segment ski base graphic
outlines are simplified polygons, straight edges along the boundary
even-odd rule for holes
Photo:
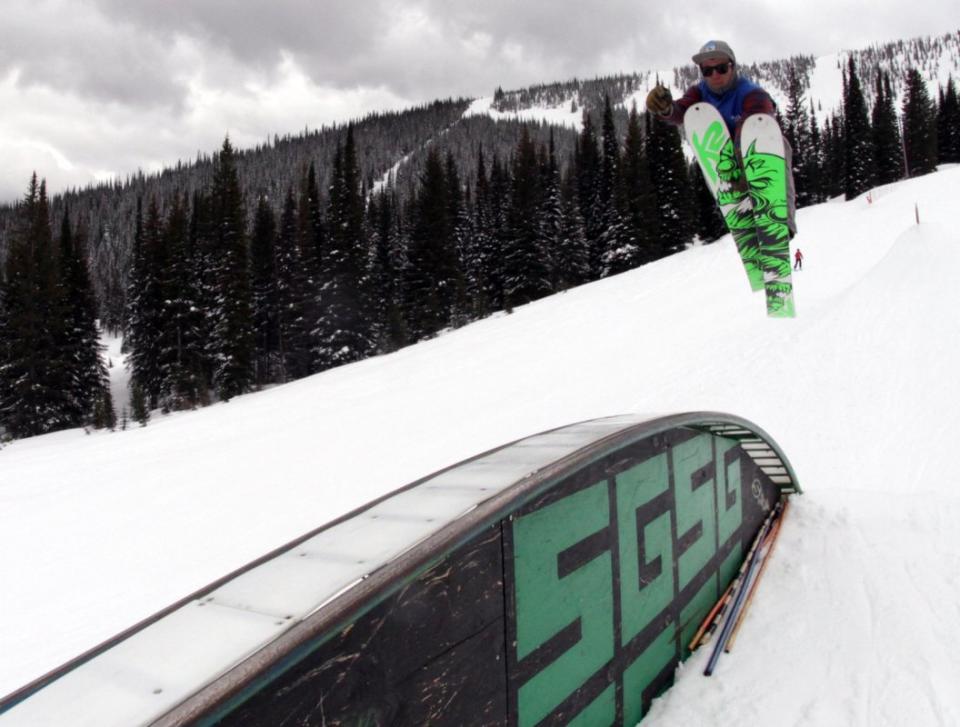
[[[696,103],[684,115],[684,133],[694,152],[708,187],[713,193],[726,223],[734,239],[752,289],[765,291],[768,315],[772,317],[794,317],[795,313],[790,263],[787,193],[787,168],[782,136],[774,117],[754,114],[745,121],[741,130],[739,156],[725,123],[717,110],[708,103]]]
[[[735,148],[725,123],[717,110],[708,103],[698,103],[691,106],[685,113],[683,126],[686,139],[693,149],[707,185],[717,202],[727,227],[734,239],[752,290],[764,290],[763,272],[759,260],[760,253],[751,203],[742,169],[738,161]]]
[[[759,249],[759,262],[763,273],[768,315],[772,317],[795,317],[789,246],[790,239],[787,177],[788,172],[782,133],[775,119],[767,114],[755,114],[744,120],[740,135],[740,145],[743,168],[752,205]]]

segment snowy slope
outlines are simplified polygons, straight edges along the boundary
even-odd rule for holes
[[[575,421],[624,412],[728,411],[756,422],[774,437],[792,460],[806,494],[797,498],[739,642],[710,680],[699,675],[706,653],[694,657],[647,721],[660,725],[902,725],[960,724],[960,509],[951,445],[960,424],[960,343],[958,337],[960,234],[953,221],[960,167],[936,174],[873,191],[872,205],[865,198],[800,210],[798,239],[808,269],[796,274],[797,320],[767,320],[760,294],[752,295],[730,238],[503,314],[398,352],[191,413],[155,417],[147,428],[114,433],[63,432],[13,443],[0,451],[0,694],[6,693],[112,634],[276,546],[402,484],[509,440]]]

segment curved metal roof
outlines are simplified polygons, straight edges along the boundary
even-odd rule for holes
[[[412,483],[295,540],[175,604],[0,701],[0,727],[19,725],[182,725],[203,719],[244,690],[269,668],[319,636],[345,624],[487,526],[543,492],[562,477],[630,443],[683,427],[734,439],[785,494],[801,491],[795,473],[780,447],[758,426],[737,416],[713,412],[692,412],[665,416],[625,415],[586,421],[537,434],[503,446]]]

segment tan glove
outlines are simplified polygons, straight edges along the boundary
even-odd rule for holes
[[[664,86],[658,83],[648,94],[646,100],[646,107],[652,113],[659,115],[666,115],[672,112],[673,106],[672,96],[670,90]]]

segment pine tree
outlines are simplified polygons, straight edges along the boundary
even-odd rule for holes
[[[558,252],[554,257],[556,269],[555,290],[564,290],[589,282],[592,278],[590,263],[590,250],[585,231],[585,224],[579,208],[575,174],[572,169],[562,183],[562,224]]]
[[[308,373],[314,373],[328,366],[320,360],[320,337],[324,328],[324,304],[321,298],[323,283],[323,266],[329,264],[330,240],[324,220],[323,208],[315,164],[311,161],[300,181],[299,194],[297,198],[296,230],[295,235],[299,264],[299,313],[303,320],[301,345],[308,351]],[[332,180],[338,180],[342,175],[342,151],[338,146],[333,165]]]
[[[131,383],[131,406],[133,419],[139,423],[144,428],[147,424],[151,415],[151,411],[147,401],[147,396],[140,385],[133,381]]]
[[[504,279],[505,307],[509,310],[547,295],[550,291],[550,273],[545,257],[545,251],[539,246],[538,223],[537,215],[541,202],[541,180],[540,167],[535,144],[530,138],[528,128],[524,126],[511,163],[511,198],[508,216],[508,240],[504,250]]]
[[[910,69],[907,75],[906,90],[903,107],[904,145],[908,174],[912,177],[923,175],[935,171],[937,159],[937,144],[936,111],[927,91],[926,85],[918,69]]]
[[[5,353],[0,364],[0,395],[0,422],[13,438],[33,436],[76,425],[76,405],[71,401],[66,363],[60,347],[65,338],[64,313],[54,254],[45,181],[39,183],[34,173],[25,200],[17,207],[17,218],[7,255],[3,296],[4,302]]]
[[[2,443],[6,421],[3,407],[11,395],[11,383],[7,379],[12,352],[12,333],[8,316],[7,301],[7,287],[5,283],[5,270],[0,267],[0,445]]]
[[[403,322],[401,292],[401,276],[403,268],[398,221],[398,206],[394,190],[385,189],[373,196],[369,208],[369,217],[372,225],[370,288],[373,294],[374,305],[375,335],[378,351],[389,352],[396,350],[406,344],[406,332]]]
[[[100,398],[95,401],[92,422],[93,427],[97,429],[106,429],[115,430],[117,425],[117,417],[112,394],[109,384],[103,388]]]
[[[792,150],[792,166],[798,207],[808,205],[815,201],[815,194],[812,188],[813,169],[809,159],[811,155],[810,122],[807,116],[802,84],[794,66],[790,65],[788,72],[787,111],[783,126],[784,135]]]
[[[550,291],[559,291],[561,277],[560,260],[563,230],[563,208],[560,173],[557,159],[553,132],[551,131],[548,146],[544,151],[540,166],[541,199],[537,215],[537,239],[536,246],[542,250],[548,271]]]
[[[479,319],[495,311],[493,299],[492,264],[500,258],[497,249],[497,238],[493,228],[495,215],[492,205],[492,194],[487,174],[483,148],[479,145],[477,154],[478,158],[475,180],[472,231],[471,243],[466,248],[463,262],[465,281],[465,294],[470,302],[473,315]]]
[[[430,337],[451,324],[456,302],[461,296],[464,283],[452,237],[452,222],[449,217],[448,188],[443,161],[435,147],[428,154],[413,207],[413,213],[408,251],[408,264],[404,277],[404,297],[407,329],[414,339]]]
[[[254,343],[248,243],[246,237],[246,215],[237,171],[235,154],[229,139],[225,140],[215,163],[211,193],[213,229],[213,249],[216,254],[213,271],[214,287],[217,294],[216,307],[212,312],[214,322],[209,349],[215,364],[214,383],[221,399],[226,400],[250,390],[253,383],[253,363]]]
[[[266,198],[261,196],[257,205],[251,237],[251,264],[255,350],[255,382],[260,387],[277,380],[279,364],[279,308],[276,266],[276,221],[272,210]]]
[[[872,115],[872,133],[873,151],[876,167],[876,184],[887,184],[901,179],[903,175],[903,159],[900,135],[895,107],[888,74],[882,73],[877,76],[875,92],[876,98]]]
[[[505,308],[505,271],[504,254],[509,242],[509,230],[508,217],[510,204],[511,184],[510,173],[495,154],[491,166],[489,193],[489,244],[485,247],[481,262],[483,270],[482,278],[486,289],[486,296],[491,310],[495,311]]]
[[[823,138],[817,119],[812,99],[809,112],[810,128],[810,142],[806,166],[807,168],[811,203],[819,203],[827,200],[827,194],[824,177],[825,154]]]
[[[655,259],[658,255],[657,248],[658,244],[656,221],[656,194],[650,178],[650,167],[642,127],[642,118],[634,104],[629,115],[620,179],[625,233],[629,254],[622,269],[626,269]]]
[[[844,194],[846,175],[846,145],[843,130],[843,117],[835,114],[826,122],[824,139],[826,152],[824,164],[825,191],[827,198],[834,198]]]
[[[452,152],[448,150],[445,161],[445,177],[447,185],[447,214],[450,221],[453,244],[457,259],[457,266],[461,272],[462,280],[457,289],[453,305],[453,322],[455,326],[463,325],[471,319],[471,307],[467,299],[466,263],[472,244],[472,226],[465,195],[459,172]]]
[[[145,219],[140,223],[139,216],[134,241],[134,259],[128,295],[128,311],[127,330],[124,343],[129,349],[128,363],[131,374],[131,383],[139,387],[150,409],[157,408],[162,388],[161,361],[161,340],[163,324],[163,295],[161,278],[164,252],[162,222],[156,198],[151,198]]]
[[[696,235],[702,242],[707,243],[715,241],[726,233],[727,229],[715,199],[696,163],[692,163],[688,173],[691,180],[692,194],[696,211],[695,225],[694,230]]]
[[[596,134],[590,114],[584,108],[582,129],[575,148],[574,167],[577,180],[578,205],[584,221],[585,231],[590,254],[591,278],[599,278],[602,271],[602,256],[604,252],[601,241],[603,222],[599,201],[600,187],[600,167],[601,161]]]
[[[100,343],[97,325],[97,307],[86,262],[85,229],[79,228],[75,235],[69,219],[69,211],[65,209],[61,225],[60,242],[60,282],[62,302],[61,307],[65,316],[64,338],[59,347],[66,366],[66,378],[71,388],[69,395],[73,425],[91,424],[99,428],[114,426],[115,421],[109,388],[109,376],[102,358],[103,347]]]
[[[309,277],[319,282],[320,273],[328,251],[328,236],[323,214],[323,209],[315,165],[312,161],[302,182],[303,186],[299,202],[298,220],[302,262]]]
[[[844,193],[847,200],[858,196],[874,185],[874,167],[872,138],[867,109],[852,54],[848,61],[845,91],[843,101],[843,134],[845,142],[845,175]]]
[[[692,238],[691,212],[693,208],[685,158],[682,151],[679,131],[673,126],[653,121],[647,112],[647,144],[650,173],[656,196],[656,208],[655,227],[657,231],[656,259],[684,249]]]
[[[212,339],[219,294],[215,272],[217,263],[216,232],[212,200],[209,190],[196,190],[192,196],[187,257],[192,290],[195,298],[194,315],[191,321],[195,333],[189,344],[190,357],[194,360],[198,378],[197,391],[199,403],[204,406],[209,403],[214,384],[215,359],[209,345]]]
[[[331,184],[327,219],[330,232],[327,252],[321,263],[321,316],[315,332],[314,358],[321,370],[353,362],[366,357],[374,348],[366,275],[367,244],[364,225],[364,205],[352,126],[348,128],[345,144],[338,148],[334,166],[334,177]]]
[[[625,271],[639,264],[640,254],[639,248],[631,239],[623,218],[623,211],[626,205],[622,176],[622,164],[619,140],[615,125],[609,96],[606,96],[602,126],[602,152],[598,190],[599,215],[602,221],[600,234],[601,262],[600,275],[604,277]]]
[[[949,76],[946,89],[941,89],[942,99],[938,105],[938,120],[937,124],[938,148],[938,158],[941,163],[960,163],[960,100],[952,76]]]
[[[298,231],[297,201],[291,188],[287,192],[282,210],[276,244],[276,277],[278,313],[277,322],[278,329],[279,379],[281,383],[307,376],[311,371],[311,341],[309,333],[312,326],[305,318],[305,313],[313,299],[312,286],[314,282],[309,276],[302,259],[303,252]]]
[[[45,181],[40,184],[33,236],[36,245],[38,278],[43,287],[38,291],[45,320],[47,335],[42,340],[47,347],[44,366],[47,373],[46,415],[47,419],[46,432],[78,426],[83,423],[85,415],[89,414],[86,397],[79,392],[79,383],[74,379],[76,358],[81,353],[77,347],[77,336],[71,335],[72,316],[68,307],[71,303],[62,278],[62,269],[55,249]],[[94,328],[93,341],[96,346],[97,336]]]
[[[175,194],[164,226],[163,244],[166,251],[162,258],[164,263],[160,276],[163,295],[160,343],[160,373],[161,381],[160,404],[164,411],[179,410],[195,407],[205,399],[204,392],[207,385],[204,374],[204,316],[199,303],[198,283],[196,276],[197,267],[191,242],[190,215],[186,196]]]

